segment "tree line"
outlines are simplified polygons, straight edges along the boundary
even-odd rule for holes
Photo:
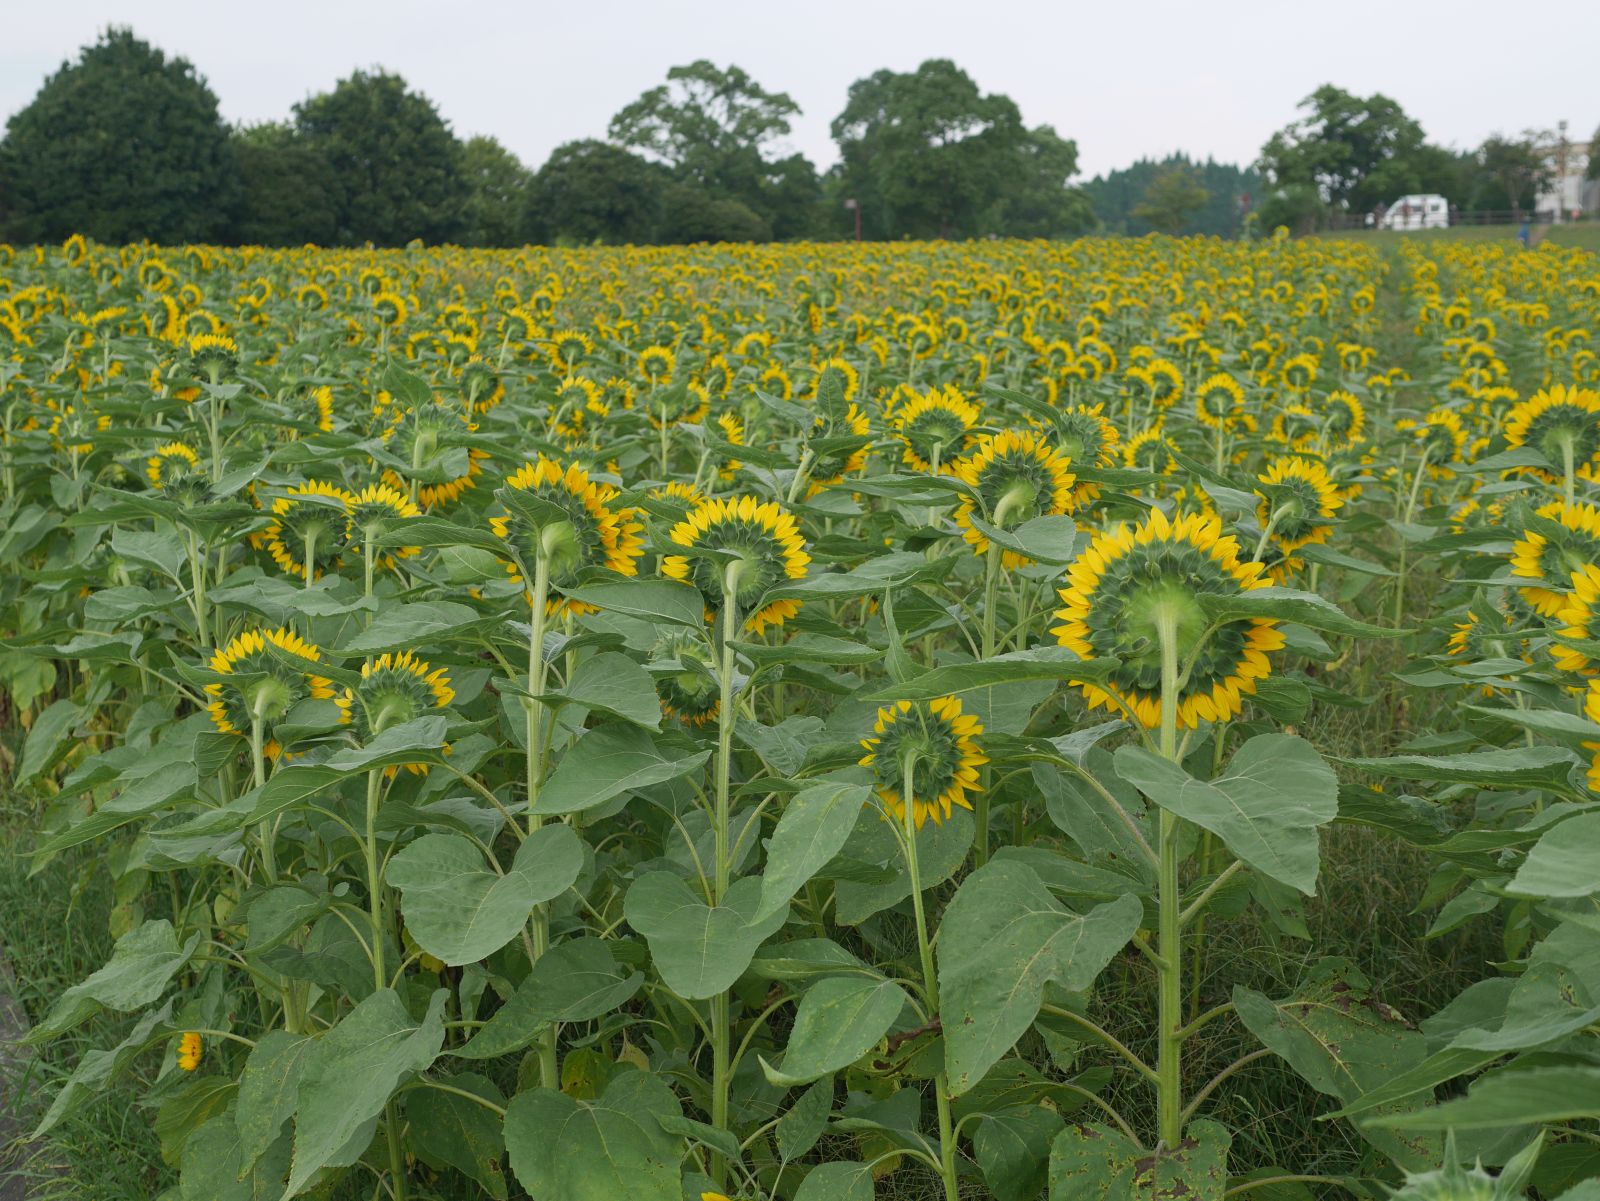
[[[296,105],[286,120],[234,129],[222,121],[216,96],[190,62],[168,56],[124,28],[112,28],[47,79],[32,102],[12,117],[0,146],[0,236],[15,242],[53,241],[78,232],[106,241],[225,242],[271,245],[401,245],[413,240],[493,247],[532,243],[752,241],[852,236],[857,210],[864,237],[1070,236],[1094,226],[1093,210],[1083,190],[1068,183],[1077,172],[1077,146],[1047,126],[1028,127],[1010,97],[984,92],[953,62],[932,59],[911,72],[880,71],[855,83],[832,127],[842,162],[824,173],[803,156],[780,151],[800,108],[786,93],[770,91],[738,67],[699,61],[675,68],[612,118],[606,139],[568,142],[532,171],[491,136],[459,140],[431,100],[385,70],[360,71]]]

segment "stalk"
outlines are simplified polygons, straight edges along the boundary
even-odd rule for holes
[[[914,755],[908,753],[902,763],[902,777],[905,783],[905,794],[902,799],[902,828],[918,942],[924,995],[930,1023],[940,1016],[936,970],[924,907],[921,887],[914,798]],[[947,1076],[942,1070],[934,1079],[939,1130],[941,1170],[946,1201],[959,1201],[959,1185],[955,1166],[956,1142],[952,1121]]]
[[[996,648],[996,623],[995,608],[998,577],[1001,558],[1001,548],[991,540],[986,554],[983,615],[982,622],[982,659],[986,662],[994,656]],[[985,765],[983,786],[974,802],[975,836],[975,865],[980,868],[988,862],[989,854],[988,837],[990,820],[989,768]],[[995,524],[999,524],[998,511]]]
[[[743,562],[733,562],[724,569],[722,608],[722,638],[720,672],[720,699],[718,715],[718,747],[716,763],[715,856],[712,906],[722,905],[730,886],[731,766],[732,739],[736,721],[733,680],[734,660],[733,644],[737,628],[737,588]],[[730,995],[725,991],[712,998],[711,1015],[713,1052],[712,1125],[719,1130],[728,1130],[730,1076]],[[720,1190],[726,1182],[730,1165],[722,1156],[712,1156],[713,1179]]]
[[[197,630],[202,649],[209,650],[211,645],[206,595],[206,573],[198,547],[198,535],[192,530],[187,530],[185,539],[192,579]]]
[[[1392,624],[1398,630],[1403,618],[1409,541],[1402,532]],[[1431,454],[1431,446],[1425,446],[1415,472],[1401,524],[1409,525],[1414,515],[1422,478]]]
[[[1182,820],[1162,807],[1159,826],[1158,913],[1159,990],[1158,995],[1158,1134],[1163,1147],[1174,1148],[1181,1142],[1183,1109],[1181,1063],[1183,1015],[1181,930],[1178,846]],[[1160,754],[1177,763],[1177,712],[1179,680],[1177,615],[1165,604],[1155,615],[1161,652],[1161,707]]]
[[[265,716],[262,710],[263,697],[258,696],[252,716],[251,730],[252,773],[253,787],[259,790],[265,783],[264,748],[264,724]],[[272,820],[267,818],[260,825],[258,835],[261,846],[263,872],[269,884],[275,884],[277,880],[274,843],[275,833]]]
[[[375,987],[381,991],[388,984],[385,970],[382,883],[377,846],[376,826],[381,797],[381,769],[374,768],[368,771],[366,802],[366,819],[364,852],[367,877],[372,943],[372,959]]]
[[[537,802],[542,781],[543,760],[542,745],[542,702],[537,699],[545,692],[547,665],[544,655],[544,641],[549,585],[549,561],[541,540],[536,554],[530,625],[527,713],[526,784],[528,805],[527,830],[530,836],[542,826],[542,817],[537,811]],[[557,1028],[549,1023],[538,1038],[541,1085],[546,1088],[559,1090],[560,1082],[557,1054]],[[539,904],[531,916],[531,963],[536,963],[550,947],[548,904]]]

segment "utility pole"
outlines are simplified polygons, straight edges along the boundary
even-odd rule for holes
[[[1553,224],[1562,224],[1566,193],[1565,187],[1569,150],[1567,135],[1568,121],[1563,119],[1558,122],[1558,137],[1556,149],[1556,177],[1555,186],[1556,200]]]
[[[861,213],[861,207],[858,199],[851,197],[844,200],[844,207],[854,213],[854,223],[855,241],[860,242],[862,238]]]

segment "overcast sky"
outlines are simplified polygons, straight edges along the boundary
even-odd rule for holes
[[[9,116],[28,101],[44,78],[108,23],[131,24],[142,37],[193,62],[217,92],[225,119],[248,122],[284,118],[293,104],[360,67],[384,66],[429,95],[459,135],[492,134],[534,168],[562,141],[604,136],[610,116],[676,65],[700,58],[741,65],[768,89],[786,91],[803,107],[789,144],[823,167],[837,158],[828,130],[852,81],[883,67],[907,71],[929,57],[951,57],[986,90],[1010,94],[1030,125],[1047,123],[1077,142],[1085,176],[1176,150],[1248,164],[1271,132],[1293,118],[1296,103],[1321,83],[1395,96],[1437,142],[1469,149],[1490,133],[1552,127],[1563,117],[1583,142],[1600,121],[1593,51],[1600,42],[1600,3],[1582,0],[1543,21],[1531,6],[1472,0],[1310,5],[1301,0],[1150,0],[1090,5],[1062,0],[913,0],[788,0],[619,0],[446,3],[405,0],[279,0],[246,6],[197,0],[4,0],[0,5],[0,113]]]

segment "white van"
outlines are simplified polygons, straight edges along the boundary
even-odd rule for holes
[[[1401,197],[1386,209],[1380,222],[1381,228],[1392,230],[1413,230],[1449,227],[1449,207],[1445,197],[1437,194],[1419,194]]]

